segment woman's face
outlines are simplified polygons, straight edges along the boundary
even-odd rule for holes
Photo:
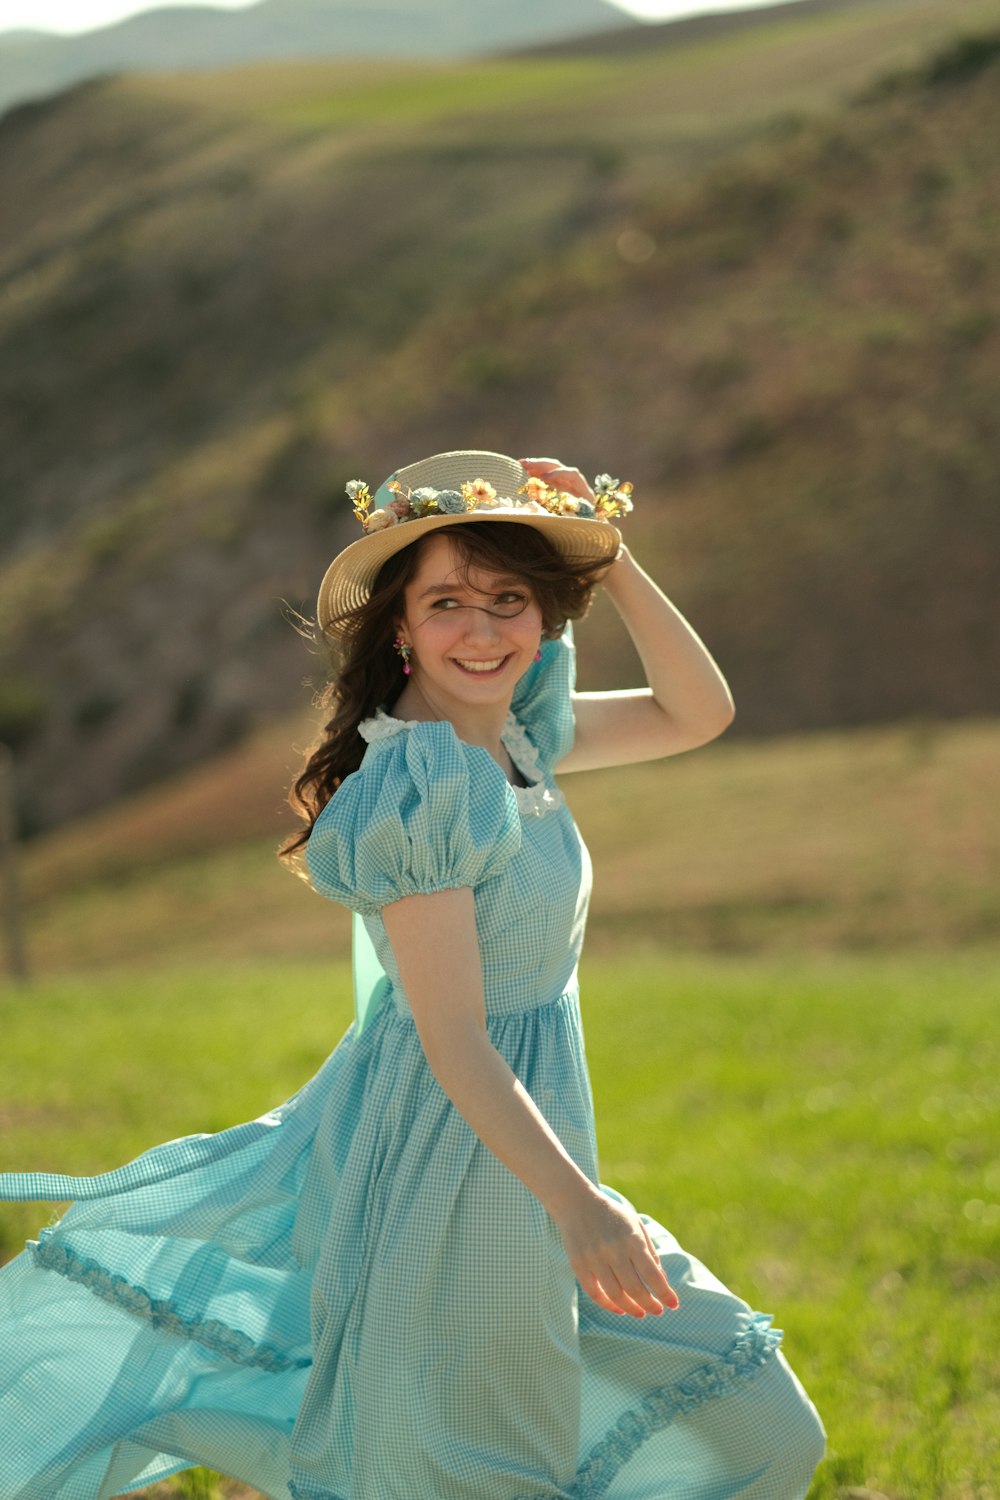
[[[412,647],[412,680],[435,706],[447,711],[448,705],[490,705],[510,700],[516,683],[534,659],[542,634],[542,613],[531,587],[515,574],[494,573],[465,563],[463,555],[446,534],[433,535],[421,549],[417,569],[404,591],[404,614],[399,624],[400,635]]]

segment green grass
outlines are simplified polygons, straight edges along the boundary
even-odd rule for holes
[[[811,1500],[832,1500],[864,1485],[896,1500],[984,1500],[996,1495],[995,1436],[1000,1418],[997,1318],[1000,1307],[1000,1045],[995,1024],[1000,952],[845,957],[798,954],[714,957],[620,951],[585,964],[584,1000],[604,1178],[665,1223],[739,1293],[786,1328],[786,1350],[821,1409],[831,1448]],[[332,1046],[349,1014],[347,968],[291,965],[53,981],[33,992],[4,991],[4,1165],[88,1172],[109,1168],[158,1139],[223,1126],[259,1113],[304,1082]],[[38,1210],[9,1205],[0,1217],[5,1254],[38,1226]],[[204,1500],[218,1492],[209,1476],[198,1474],[159,1488],[158,1495]]]
[[[786,1347],[828,1422],[831,1453],[815,1495],[834,1496],[840,1484],[865,1485],[895,1497],[961,1496],[994,1476],[1000,1363],[990,1329],[1000,1311],[1000,1098],[995,1012],[1000,986],[998,961],[958,955],[926,963],[903,959],[672,964],[661,960],[626,976],[644,1002],[626,1026],[610,982],[594,987],[589,1033],[606,1178],[677,1224],[679,1235],[750,1302],[775,1312],[787,1331]]]

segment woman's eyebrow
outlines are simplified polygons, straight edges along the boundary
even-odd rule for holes
[[[444,584],[431,585],[420,593],[419,598],[422,599],[435,595],[448,595],[460,591],[464,585],[460,583],[448,583]]]
[[[421,592],[419,598],[422,599],[436,595],[440,596],[452,594],[467,589],[473,593],[487,594],[501,591],[512,585],[523,586],[522,580],[512,575],[508,577],[495,577],[490,588],[483,590],[460,581],[456,582],[432,585]]]

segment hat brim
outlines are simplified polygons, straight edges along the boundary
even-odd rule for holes
[[[352,615],[369,599],[377,574],[386,560],[431,532],[472,522],[508,522],[530,526],[543,533],[562,556],[573,563],[612,562],[622,542],[618,529],[608,521],[542,513],[528,509],[525,505],[511,503],[457,514],[438,514],[399,522],[359,538],[338,554],[327,570],[320,587],[317,605],[317,623],[326,636],[336,638],[342,634]]]

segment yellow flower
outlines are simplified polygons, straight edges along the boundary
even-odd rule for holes
[[[549,488],[544,479],[532,475],[521,488],[519,492],[527,495],[528,499],[537,503],[543,504]]]
[[[370,533],[397,524],[397,515],[388,507],[374,510],[367,518],[366,531]]]
[[[632,496],[633,488],[631,483],[627,482],[614,488],[598,489],[595,498],[595,504],[598,517],[605,520],[617,518],[631,513],[633,506]],[[616,485],[617,481],[612,481],[612,485]]]
[[[346,492],[351,500],[355,516],[367,530],[367,520],[372,497],[367,483],[359,480],[350,480],[346,487]]]

